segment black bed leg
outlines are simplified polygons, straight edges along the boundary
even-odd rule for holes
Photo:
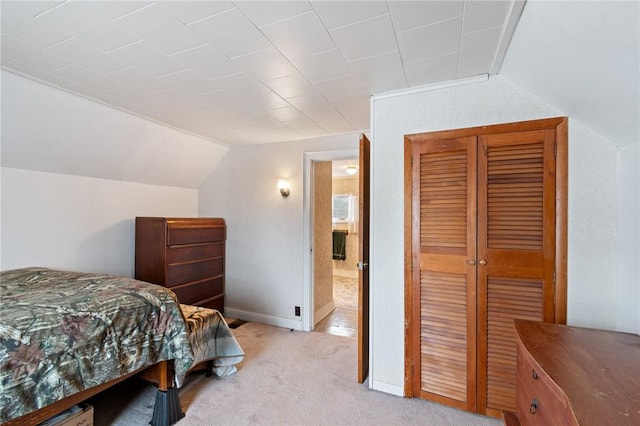
[[[173,387],[166,391],[158,390],[156,395],[156,399],[152,418],[149,425],[156,426],[169,426],[174,424],[185,416],[181,409],[177,386]]]

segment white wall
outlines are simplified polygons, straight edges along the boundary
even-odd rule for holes
[[[225,313],[234,317],[248,319],[296,329],[302,329],[302,319],[307,313],[302,311],[302,317],[294,317],[294,306],[304,306],[305,263],[309,254],[304,242],[304,154],[310,152],[358,149],[359,134],[344,135],[282,143],[231,147],[217,167],[199,189],[199,216],[222,216],[227,222]],[[292,194],[286,199],[280,195],[277,185],[279,177],[289,179]]]
[[[618,145],[635,144],[640,138],[640,127],[637,120],[640,115],[640,1],[567,1],[527,0],[524,10],[500,71],[500,75],[525,88],[551,104],[571,113],[573,118],[585,123],[598,134],[605,135]]]
[[[1,172],[1,239],[0,266],[2,270],[31,266],[39,266],[129,276],[134,276],[134,247],[135,235],[134,220],[136,216],[197,216],[197,190],[167,187],[8,168],[2,167]]]
[[[403,136],[407,134],[545,118],[565,115],[519,87],[497,76],[485,82],[413,94],[374,98],[372,126],[372,237],[371,244],[372,356],[371,377],[373,388],[399,394],[403,393],[404,363],[404,339],[403,186]],[[569,324],[615,329],[617,307],[616,282],[618,258],[617,148],[570,117],[569,124],[569,146],[568,319]]]
[[[218,162],[227,150],[226,146],[139,117],[2,70],[1,74],[2,92],[2,166],[14,168],[168,186],[197,188]]]
[[[619,150],[619,173],[618,177],[619,193],[618,253],[619,253],[617,298],[618,302],[616,329],[622,331],[640,334],[640,181],[640,143],[634,145],[624,146]]]

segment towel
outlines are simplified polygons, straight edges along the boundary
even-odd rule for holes
[[[346,237],[349,231],[341,230],[333,230],[333,260],[339,260],[344,261],[346,258]]]

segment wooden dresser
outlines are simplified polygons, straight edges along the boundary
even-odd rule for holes
[[[224,282],[226,226],[223,218],[180,218],[136,217],[135,253],[135,278],[141,280],[166,286],[176,293],[180,303],[213,308],[223,312],[224,304]]]
[[[505,413],[505,423],[510,424],[553,426],[551,425],[640,425],[640,335],[521,320],[515,320],[517,339],[517,366],[516,413]]]

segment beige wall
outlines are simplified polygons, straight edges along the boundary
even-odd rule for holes
[[[338,275],[352,277],[358,277],[358,271],[356,265],[358,261],[358,253],[359,237],[357,233],[351,232],[347,235],[346,246],[346,260],[342,261],[332,260],[333,264],[333,274]],[[358,195],[359,191],[359,180],[357,176],[352,177],[343,177],[333,178],[333,195]],[[348,228],[348,224],[344,223],[333,224],[333,229],[342,230]]]
[[[333,309],[332,258],[332,237],[331,230],[332,220],[331,216],[332,188],[332,165],[330,161],[324,162],[315,162],[313,169],[313,204],[314,208],[313,221],[313,277],[314,299],[314,322],[317,323]]]

